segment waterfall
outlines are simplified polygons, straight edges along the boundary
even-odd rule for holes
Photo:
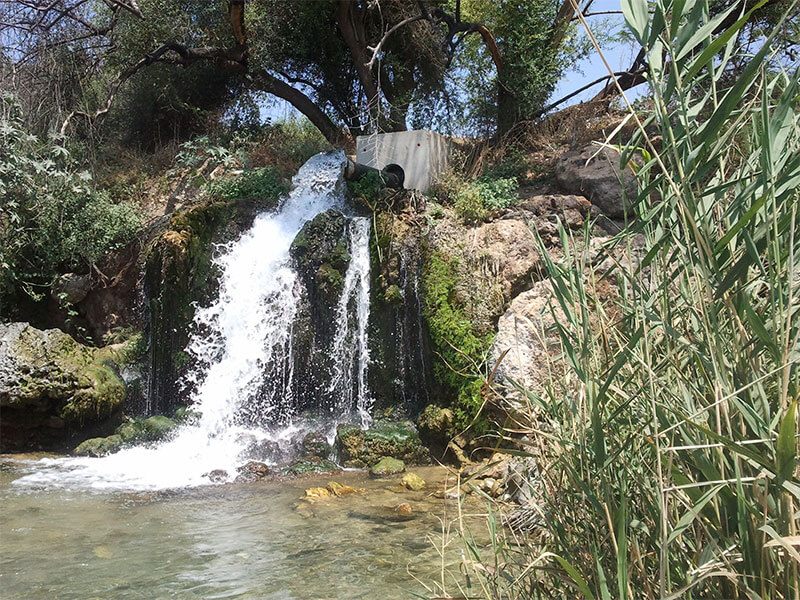
[[[342,413],[352,407],[356,408],[364,426],[369,425],[371,418],[369,411],[371,404],[367,388],[366,375],[369,356],[367,334],[367,327],[369,319],[369,282],[370,272],[369,241],[370,223],[368,218],[356,217],[349,223],[351,261],[345,277],[343,290],[337,308],[337,323],[333,346],[333,355],[335,360],[328,392],[341,395],[336,405],[337,412]]]
[[[216,302],[196,310],[194,332],[187,348],[198,364],[185,383],[192,389],[192,409],[200,415],[193,423],[183,425],[170,440],[153,447],[132,447],[102,458],[44,459],[55,469],[45,469],[16,481],[20,483],[77,484],[100,488],[154,489],[208,484],[207,472],[224,469],[232,480],[238,467],[247,460],[243,452],[256,441],[284,441],[303,429],[295,418],[295,366],[293,328],[304,290],[293,268],[289,251],[293,240],[304,224],[330,207],[345,211],[342,180],[345,158],[342,152],[329,152],[312,157],[294,177],[292,190],[278,211],[258,215],[249,231],[223,248],[216,261],[222,273]],[[367,327],[369,316],[369,218],[353,217],[348,221],[351,257],[337,309],[334,339],[330,351],[332,366],[328,392],[336,397],[332,423],[358,415],[364,424],[369,422],[370,403],[366,380],[368,362]]]

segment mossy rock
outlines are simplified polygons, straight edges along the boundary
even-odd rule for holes
[[[422,444],[412,424],[407,421],[383,421],[375,423],[369,430],[364,430],[354,425],[340,425],[337,430],[336,444],[342,464],[346,467],[361,468],[366,468],[375,463],[384,457],[390,457],[402,460],[409,464],[427,464],[431,461],[428,449]]]
[[[145,419],[142,423],[142,429],[146,439],[152,441],[163,439],[178,425],[174,420],[162,415],[157,415]]]
[[[413,473],[406,473],[401,480],[402,485],[406,488],[412,491],[420,491],[425,487],[426,483],[422,478],[417,475]]]
[[[92,438],[83,442],[74,450],[74,454],[78,456],[83,456],[100,457],[118,451],[124,444],[123,438],[119,435],[110,435],[112,436],[97,438]]]
[[[125,355],[125,344],[116,347],[94,348],[81,344],[64,332],[54,329],[41,331],[25,323],[0,324],[0,404],[11,409],[39,412],[50,417],[53,411],[68,424],[79,427],[105,420],[121,408],[126,398],[125,385],[115,371]]]
[[[328,443],[327,439],[322,434],[315,432],[306,433],[302,443],[303,453],[306,456],[314,456],[322,458],[326,458],[330,455],[331,447]]]
[[[297,459],[283,468],[283,472],[287,475],[302,475],[318,473],[330,473],[342,471],[340,467],[331,461],[317,456],[305,456]]]
[[[401,460],[390,457],[383,457],[375,464],[370,469],[370,477],[384,477],[398,474],[405,471],[405,463]]]

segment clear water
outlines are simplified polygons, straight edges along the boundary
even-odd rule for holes
[[[133,447],[103,458],[61,458],[42,461],[39,469],[18,481],[18,485],[81,486],[91,489],[150,490],[209,485],[208,472],[224,470],[232,481],[238,468],[251,458],[244,452],[249,445],[265,440],[286,441],[311,425],[295,418],[292,332],[303,290],[291,263],[289,247],[303,225],[318,214],[331,208],[346,210],[343,193],[344,153],[330,152],[313,156],[293,178],[293,189],[278,211],[258,215],[251,229],[225,248],[216,260],[221,270],[220,293],[214,304],[196,310],[194,334],[187,349],[199,364],[186,383],[192,388],[192,409],[201,415],[196,421],[183,427],[168,441],[153,447]],[[369,359],[367,347],[367,324],[369,316],[369,218],[355,217],[349,220],[351,260],[344,279],[344,289],[337,310],[337,327],[333,347],[328,349],[334,365],[329,392],[339,395],[332,421],[328,423],[329,438],[337,421],[352,420],[354,416],[364,424],[370,421],[366,374]]]
[[[333,477],[342,483],[368,488],[366,493],[310,503],[300,500],[305,488],[326,484],[332,477],[296,479],[279,483],[235,484],[156,492],[94,492],[61,488],[12,485],[12,481],[33,469],[41,469],[40,462],[0,459],[0,595],[4,600],[171,599],[223,598],[293,600],[320,599],[403,599],[426,593],[423,585],[440,580],[442,564],[458,577],[461,546],[456,540],[449,546],[443,563],[428,537],[441,545],[441,522],[455,523],[456,507],[453,501],[436,500],[429,494],[436,486],[420,492],[406,491],[394,481],[366,479],[362,473],[348,472]],[[443,468],[414,469],[431,484],[444,478]],[[404,501],[410,504],[414,513],[404,520],[393,508]]]

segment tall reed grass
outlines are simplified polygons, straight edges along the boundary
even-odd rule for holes
[[[631,202],[636,219],[602,248],[609,269],[597,270],[598,257],[589,244],[561,229],[565,258],[553,261],[540,246],[554,292],[552,307],[569,373],[550,382],[548,394],[537,395],[523,389],[528,405],[514,410],[506,432],[523,454],[537,457],[539,468],[537,511],[540,524],[524,532],[505,530],[490,518],[491,549],[465,539],[468,558],[456,597],[507,598],[711,598],[796,599],[800,597],[800,494],[797,419],[800,378],[800,229],[798,223],[800,164],[799,73],[775,62],[770,36],[751,57],[737,56],[736,35],[753,11],[720,32],[727,12],[712,18],[704,0],[622,0],[628,25],[647,52],[652,109],[646,119],[629,107],[638,132],[620,152],[622,165],[636,172],[640,194]]]

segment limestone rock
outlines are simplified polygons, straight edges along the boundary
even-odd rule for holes
[[[553,292],[551,283],[545,280],[535,283],[531,289],[522,293],[513,299],[508,309],[499,319],[497,335],[491,348],[489,364],[496,364],[503,352],[508,351],[504,358],[497,368],[495,383],[505,387],[506,396],[511,399],[521,399],[522,394],[512,385],[512,381],[533,393],[543,394],[550,375],[557,377],[563,370],[563,365],[554,358],[561,352],[558,333],[552,329],[554,321],[549,305]],[[562,315],[557,308],[557,314]]]
[[[341,471],[340,467],[329,460],[318,457],[310,456],[306,456],[297,459],[283,468],[284,473],[288,475],[302,475],[314,473],[329,473]]]
[[[322,458],[326,458],[330,455],[331,448],[325,436],[316,432],[309,432],[303,439],[302,446],[304,454],[308,456],[317,456]]]
[[[394,508],[394,510],[398,515],[403,516],[410,516],[413,512],[410,503],[401,503]]]
[[[89,275],[80,275],[73,273],[67,273],[60,276],[52,286],[51,294],[53,298],[62,303],[76,304],[85,299],[91,288],[91,281]]]
[[[384,457],[371,467],[370,472],[370,477],[383,477],[398,474],[406,470],[403,461],[390,457]]]
[[[203,477],[207,477],[211,482],[215,483],[219,483],[227,481],[228,477],[227,471],[223,469],[215,469],[211,471],[202,475]]]
[[[417,475],[413,473],[406,473],[401,480],[401,484],[406,488],[413,491],[417,491],[421,490],[425,487],[426,483],[422,478]]]
[[[320,498],[331,497],[332,493],[326,488],[320,487],[313,487],[305,490],[305,496],[308,498]]]
[[[362,492],[366,491],[362,488],[357,488],[339,483],[334,481],[328,482],[327,488],[333,495],[339,497],[353,494]]]
[[[384,457],[392,457],[413,464],[427,464],[430,460],[429,451],[421,442],[417,433],[410,422],[400,421],[379,421],[366,431],[355,425],[340,425],[337,429],[336,445],[342,462],[345,467],[364,468],[368,467]]]
[[[556,179],[560,187],[566,192],[585,196],[607,216],[613,218],[621,218],[626,214],[629,205],[635,200],[637,192],[636,180],[630,171],[621,172],[619,168],[619,154],[609,149],[602,149],[598,154],[598,147],[588,146],[578,151],[566,152],[559,160],[555,169]],[[623,201],[623,186],[626,199]]]
[[[496,281],[504,297],[509,298],[520,290],[529,286],[532,276],[539,270],[540,262],[535,240],[529,225],[524,220],[512,219],[504,219],[484,224],[473,230],[467,232],[466,246],[472,254],[478,268],[483,270]]]

